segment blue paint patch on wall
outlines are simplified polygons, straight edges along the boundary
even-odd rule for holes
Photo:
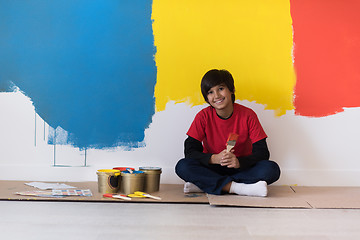
[[[155,110],[154,88],[156,81],[156,67],[154,59],[155,51],[151,18],[152,2],[147,0],[63,0],[59,1],[33,0],[0,0],[0,91],[9,91],[10,81],[32,99],[36,111],[54,130],[59,126],[69,132],[68,142],[79,148],[106,148],[121,145],[136,147],[144,138],[144,131],[149,125]],[[53,139],[49,143],[55,143]]]

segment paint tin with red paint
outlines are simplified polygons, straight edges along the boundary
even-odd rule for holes
[[[136,168],[128,167],[115,167],[112,169],[116,170],[120,170],[122,173],[122,171],[126,171],[127,169],[131,169],[133,172],[135,169]]]

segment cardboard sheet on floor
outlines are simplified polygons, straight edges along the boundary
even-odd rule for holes
[[[295,192],[291,188],[290,186],[268,186],[268,197],[254,197],[234,195],[208,195],[210,205],[219,206],[226,206],[249,207],[277,208],[312,208],[306,201],[302,199],[297,197]]]
[[[0,200],[20,200],[24,201],[28,200],[35,201],[72,201],[95,202],[126,202],[171,203],[193,203],[208,204],[218,206],[258,207],[271,208],[315,208],[344,209],[360,209],[360,187],[330,187],[278,186],[269,185],[268,192],[268,197],[264,198],[260,197],[251,197],[232,195],[207,195],[204,193],[183,194],[183,184],[161,184],[159,192],[152,193],[152,195],[159,196],[163,200],[157,200],[146,198],[134,198],[130,201],[126,201],[119,199],[104,198],[97,190],[97,182],[64,182],[79,189],[90,189],[93,195],[92,197],[72,196],[60,198],[24,196],[14,194],[17,192],[41,190],[24,184],[32,181],[10,181],[0,180]]]
[[[60,198],[45,197],[27,196],[21,196],[14,193],[19,192],[41,190],[24,184],[32,181],[0,181],[0,200],[21,200],[44,201],[75,201],[98,202],[124,202],[126,201],[120,199],[104,198],[98,191],[97,186],[97,182],[66,182],[66,184],[76,187],[78,189],[90,189],[93,195],[90,197],[72,196]],[[132,200],[126,202],[130,202],[169,203],[202,203],[209,204],[208,199],[205,193],[187,194],[183,194],[183,185],[179,184],[161,184],[159,192],[150,193],[153,195],[161,197],[163,200],[156,200],[148,198],[132,198]]]
[[[301,198],[307,201],[313,208],[334,209],[338,208],[345,209],[360,209],[360,187],[317,187],[293,186],[292,188],[295,192],[298,198]]]

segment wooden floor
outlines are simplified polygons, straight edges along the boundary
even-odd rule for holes
[[[1,239],[32,239],[36,240],[49,239],[55,240],[72,239],[140,239],[144,240],[151,239],[180,239],[184,240],[191,239],[239,239],[243,240],[248,239],[262,240],[273,239],[289,240],[310,239],[322,240],[323,239],[356,240],[360,239],[360,209],[286,209],[264,208],[217,207],[206,204],[173,204],[131,203],[63,202],[25,201],[0,201],[0,233]]]

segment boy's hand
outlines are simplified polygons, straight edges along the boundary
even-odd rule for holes
[[[234,150],[232,150],[229,152],[228,153],[226,149],[224,150],[218,154],[214,154],[212,155],[210,160],[210,164],[219,164],[222,166],[226,166],[229,168],[239,168],[240,166],[239,162],[236,156],[233,154]]]
[[[237,158],[234,154],[234,150],[232,150],[229,152],[228,152],[225,150],[221,152],[222,156],[221,161],[220,159],[220,164],[221,166],[225,166],[229,168],[239,168],[240,166],[239,162]]]
[[[217,154],[214,154],[212,155],[209,163],[212,164],[222,164],[219,162],[221,162],[223,155],[224,151],[227,151],[225,150]]]

